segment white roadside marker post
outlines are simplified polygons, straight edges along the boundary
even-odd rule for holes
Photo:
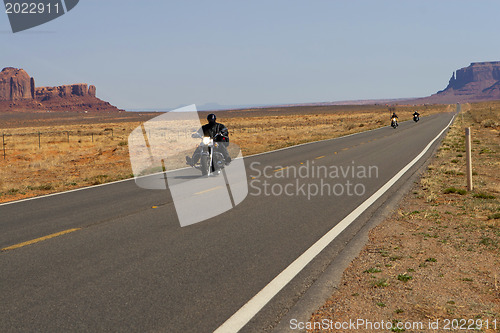
[[[472,191],[473,189],[472,176],[472,168],[471,147],[471,136],[470,127],[466,127],[468,128],[465,128],[465,136],[466,154],[467,174],[467,185],[468,191]]]

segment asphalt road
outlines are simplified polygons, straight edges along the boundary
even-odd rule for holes
[[[0,253],[0,332],[84,332],[212,332],[220,326],[307,249],[409,163],[452,119],[452,113],[422,117],[420,123],[404,122],[396,129],[388,127],[353,135],[244,158],[250,188],[247,198],[232,210],[203,222],[184,227],[180,227],[169,191],[139,189],[132,180],[31,200],[0,206],[0,249],[9,246],[73,228],[79,230],[34,244]],[[307,289],[362,225],[361,219],[347,229],[251,320],[241,331],[260,332],[276,323]],[[338,177],[328,176],[286,177],[284,172],[304,165],[329,168],[356,167],[357,173]],[[337,184],[336,193],[310,195],[296,188],[322,182],[332,186]],[[417,163],[371,209],[378,207],[422,164]],[[352,182],[351,194],[356,183],[358,194],[348,195],[347,181]],[[290,195],[277,193],[287,185]],[[182,170],[181,175],[193,175],[194,170]],[[264,194],[267,180],[269,195]],[[357,172],[365,168],[365,177]]]

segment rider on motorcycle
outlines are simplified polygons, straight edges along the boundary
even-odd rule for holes
[[[414,119],[415,117],[419,117],[420,115],[416,110],[413,114]]]
[[[390,118],[391,118],[391,122],[394,118],[397,125],[397,121],[398,117],[394,111],[393,113]]]
[[[229,166],[231,159],[226,147],[229,143],[229,133],[227,127],[221,123],[217,123],[215,114],[209,114],[207,117],[208,124],[203,125],[198,131],[198,134],[203,137],[204,136],[212,138],[216,142],[221,142],[218,146],[219,151],[223,154],[225,160],[225,164]],[[186,156],[186,161],[188,165],[193,166],[199,161],[201,155],[202,147],[198,146],[194,152],[192,157]]]

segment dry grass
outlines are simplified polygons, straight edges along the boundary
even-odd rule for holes
[[[500,332],[500,326],[500,176],[498,172],[500,148],[500,129],[497,122],[500,112],[500,102],[463,105],[463,116],[459,115],[442,143],[441,147],[420,182],[401,202],[398,210],[388,219],[371,231],[369,242],[344,273],[343,279],[338,289],[320,310],[315,312],[310,320],[315,322],[326,319],[338,322],[360,319],[388,322],[423,323],[425,329],[405,330],[409,332],[421,331],[446,332],[444,325],[446,319],[482,320],[483,325],[489,320],[489,330],[484,325],[479,332]],[[467,125],[472,128],[474,184],[475,189],[471,192],[466,192],[464,129]],[[440,321],[439,330],[429,330],[428,323]],[[359,332],[373,332],[361,328]],[[490,324],[496,320],[496,329]],[[383,308],[377,304],[387,304]]]
[[[9,201],[15,199],[39,195],[131,177],[130,164],[128,157],[127,136],[131,129],[140,123],[111,124],[66,126],[62,127],[52,126],[37,128],[22,128],[10,129],[5,138],[7,159],[0,155],[0,165],[2,172],[0,179],[0,202]],[[41,133],[39,145],[38,129]],[[68,143],[68,135],[66,131],[70,132]]]
[[[2,116],[5,136],[6,160],[0,154],[0,202],[4,202],[133,177],[128,153],[127,138],[131,131],[141,124],[134,116],[127,116],[134,120],[128,122],[126,116],[118,121],[113,117],[102,120],[88,115],[82,115],[85,119],[70,115],[62,114],[60,119],[50,114],[50,118],[38,120],[32,116],[27,120],[17,117],[9,123],[6,115]],[[321,107],[304,107],[264,109],[219,113],[219,119],[230,129],[231,141],[241,147],[244,156],[302,143],[336,137],[388,125],[389,113],[387,106],[323,106]],[[424,115],[453,110],[448,106],[428,106],[417,109]],[[396,109],[401,121],[410,119],[412,111],[416,107],[398,106]],[[180,158],[175,166],[182,167],[184,162]],[[39,147],[38,131],[41,133],[41,143]],[[22,126],[23,122],[30,123],[29,127]]]

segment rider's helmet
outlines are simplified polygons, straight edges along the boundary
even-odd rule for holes
[[[213,114],[209,114],[207,117],[207,121],[211,124],[215,123],[216,119],[216,115],[212,113]]]

